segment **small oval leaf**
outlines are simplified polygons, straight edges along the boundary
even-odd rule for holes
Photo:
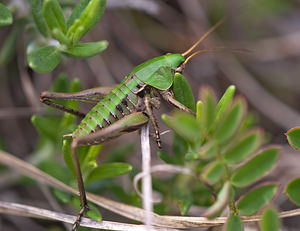
[[[299,151],[300,151],[300,127],[297,127],[290,129],[286,134],[289,144],[295,149]]]
[[[227,151],[224,155],[224,160],[229,164],[235,164],[243,160],[251,154],[255,152],[257,149],[262,143],[263,135],[262,130],[258,129],[255,130],[251,132],[249,132],[239,139],[239,141],[235,142],[235,145]]]
[[[300,177],[294,179],[288,183],[285,189],[285,192],[291,201],[297,205],[300,206]]]
[[[103,145],[101,144],[99,145],[94,145],[89,147],[89,149],[84,158],[84,160],[82,164],[84,165],[82,166],[88,165],[90,161],[91,162],[96,161],[96,157],[99,155],[100,151],[101,150]]]
[[[181,215],[184,216],[186,215],[193,203],[192,198],[190,198],[186,200],[180,200],[179,199],[178,204],[180,211]]]
[[[209,131],[209,130],[213,124],[215,117],[216,97],[214,92],[210,87],[206,86],[204,87],[202,87],[200,91],[200,98],[203,103],[203,106],[201,112],[200,120],[206,130]]]
[[[199,153],[197,152],[187,152],[184,157],[186,161],[187,160],[195,160],[200,158],[199,155]]]
[[[201,176],[203,180],[211,185],[212,185],[218,182],[221,178],[225,170],[224,164],[220,161],[216,161],[207,165],[204,169],[201,174]]]
[[[225,207],[226,203],[227,204],[230,193],[230,189],[231,187],[230,182],[225,182],[222,188],[218,194],[218,196],[216,201],[213,205],[209,207],[203,215],[203,216],[207,217],[210,217],[216,214]]]
[[[174,78],[173,87],[172,87],[175,99],[190,109],[195,112],[195,102],[191,87],[190,86],[186,79],[183,75],[179,73],[175,73]]]
[[[102,220],[102,216],[98,209],[93,205],[89,204],[89,209],[86,213],[87,216],[96,221],[100,222]]]
[[[41,73],[47,73],[53,70],[59,63],[61,59],[61,54],[59,50],[54,46],[47,46],[36,50],[30,53],[27,57],[28,65],[35,71]]]
[[[44,171],[44,172],[61,181],[65,183],[69,183],[72,178],[71,174],[67,170],[64,166],[52,160],[49,160],[49,159],[39,163],[39,168]]]
[[[74,177],[75,175],[76,177],[76,172],[75,168],[74,163],[71,152],[71,141],[66,139],[64,140],[63,141],[62,154],[65,162],[68,167],[72,173]]]
[[[32,3],[32,12],[33,18],[37,27],[39,31],[44,37],[48,38],[50,34],[50,32],[48,27],[45,21],[43,16],[42,15],[42,0],[33,0]]]
[[[89,183],[95,180],[103,179],[106,178],[110,178],[122,175],[127,173],[131,171],[132,170],[132,166],[126,163],[110,163],[108,164],[103,164],[97,168],[91,171],[87,178],[87,183]]]
[[[81,43],[76,44],[73,46],[62,51],[62,52],[68,56],[78,58],[86,58],[94,56],[100,53],[106,49],[108,45],[108,42],[106,41],[101,41],[99,42]]]
[[[233,213],[232,212],[228,219],[226,225],[223,227],[225,227],[224,231],[241,231],[243,230],[242,223],[240,216],[237,215]]]
[[[203,113],[204,109],[204,105],[202,101],[197,101],[196,108],[196,117],[199,122],[203,121],[202,120],[203,115],[204,117],[204,111]]]
[[[87,1],[81,1],[76,7],[73,13],[70,18],[70,22],[67,23],[72,23],[68,30],[67,35],[72,41],[73,45],[94,26],[98,21],[102,15],[104,11],[106,3],[106,1],[104,0],[92,0],[87,4],[86,5]]]
[[[162,119],[166,125],[173,129],[176,133],[184,139],[190,142],[194,143],[198,141],[201,137],[201,132],[199,123],[197,121],[193,115],[187,113],[179,112],[175,112],[173,116],[169,116],[165,114],[162,115]]]
[[[57,126],[57,120],[53,120],[52,118],[43,116],[34,115],[31,117],[31,121],[32,123],[38,131],[40,135],[45,136],[45,137],[53,142],[57,142],[59,138],[57,137],[58,133]]]
[[[250,215],[256,212],[265,205],[271,201],[274,196],[275,196],[278,189],[278,185],[274,184],[268,184],[256,188],[251,191],[247,194],[237,203],[237,207],[242,215]]]
[[[1,3],[0,4],[0,26],[6,26],[12,24],[13,20],[12,14],[11,13],[6,7],[6,6]]]
[[[231,103],[233,96],[235,92],[235,87],[236,86],[232,85],[227,88],[227,89],[218,103],[216,107],[216,122],[220,120],[220,119],[223,115],[223,114]]]
[[[208,142],[199,149],[198,152],[199,158],[204,159],[210,159],[214,157],[215,157],[218,152],[218,145],[217,143],[213,141],[210,141]]]
[[[242,121],[245,116],[246,112],[246,108],[247,108],[245,100],[241,98],[239,98],[234,104],[228,114],[224,116],[224,118],[217,127],[216,131],[214,135],[215,139],[221,144],[228,140],[237,130],[241,124]]]
[[[57,0],[46,0],[43,2],[42,13],[44,19],[51,31],[52,31],[55,29],[60,30],[64,35],[66,32],[66,25],[65,20],[61,7],[58,2]]]
[[[271,169],[278,159],[279,155],[279,149],[274,147],[275,148],[271,148],[264,150],[245,164],[245,165],[238,169],[232,176],[232,177],[231,181],[234,186],[239,187],[243,187],[248,185],[254,182],[260,178],[264,175]]]
[[[68,19],[67,20],[67,28],[69,29],[70,25],[71,27],[72,25],[75,21],[75,20],[79,18],[82,12],[86,7],[87,5],[90,1],[91,0],[80,0],[76,6],[72,11],[72,13]]]
[[[184,163],[184,155],[188,152],[189,146],[188,142],[186,141],[181,137],[175,133],[173,136],[173,145],[172,145],[174,156],[174,163],[178,164],[179,165],[183,165]]]
[[[260,226],[262,231],[277,231],[279,230],[280,222],[277,211],[276,210],[272,208],[269,208],[265,210],[262,216],[262,220]]]
[[[63,203],[68,203],[70,202],[72,197],[71,196],[71,195],[65,192],[58,189],[53,189],[53,194],[54,192],[55,197]]]
[[[190,190],[186,187],[183,187],[179,186],[179,187],[173,190],[172,191],[172,199],[177,201],[179,209],[180,209],[181,215],[186,215],[188,211],[193,203],[193,197]],[[180,179],[185,180],[187,176],[185,175]]]

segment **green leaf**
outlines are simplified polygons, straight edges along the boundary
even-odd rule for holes
[[[54,28],[62,32],[62,34],[65,34],[66,32],[66,25],[65,20],[62,9],[57,0],[45,0],[43,4],[42,10],[42,14],[48,26],[53,33]]]
[[[186,215],[190,208],[193,202],[193,198],[191,192],[187,187],[183,187],[183,185],[182,185],[172,190],[172,199],[177,201],[179,209],[180,209],[181,215]],[[182,180],[186,179],[187,176],[182,176]]]
[[[71,140],[67,139],[66,139],[64,140],[63,141],[62,154],[65,162],[68,167],[71,171],[74,177],[75,175],[76,177],[76,172],[73,159],[72,157],[71,146]]]
[[[286,133],[286,134],[289,144],[296,150],[300,151],[300,127],[296,127],[291,129]]]
[[[190,208],[192,204],[192,199],[188,199],[190,200],[180,200],[179,199],[178,204],[180,211],[181,215],[184,216],[186,215]]]
[[[0,4],[0,26],[6,26],[12,24],[13,20],[13,18],[11,13],[1,2]]]
[[[90,204],[89,205],[89,209],[86,213],[87,216],[96,221],[100,222],[102,220],[102,216],[98,209],[94,205]]]
[[[197,152],[188,152],[186,153],[184,158],[186,159],[184,160],[195,160],[199,159],[199,153]]]
[[[199,149],[198,152],[199,158],[204,159],[210,159],[216,156],[216,154],[218,151],[218,145],[217,143],[213,141],[210,141],[208,142]]]
[[[280,222],[277,211],[276,210],[272,208],[269,208],[265,210],[262,216],[262,220],[260,224],[261,228],[262,231],[278,231],[280,226]]]
[[[79,162],[81,166],[82,166],[86,156],[91,146],[89,145],[81,145],[83,146],[78,146],[77,149],[77,153]]]
[[[69,81],[67,75],[63,74],[59,74],[57,78],[55,80],[52,86],[51,91],[58,92],[69,92],[70,88]],[[62,102],[64,102],[63,100]]]
[[[235,103],[232,108],[227,115],[225,115],[223,120],[219,124],[214,136],[217,141],[222,144],[223,143],[233,136],[234,133],[236,132],[245,116],[246,112],[246,102],[241,98],[235,102]]]
[[[233,85],[229,86],[224,94],[218,103],[216,107],[216,121],[219,121],[223,114],[231,103],[232,101],[233,96],[235,91],[235,87],[236,86]]]
[[[204,117],[204,105],[202,101],[197,101],[196,108],[196,115],[197,121],[201,122],[202,121],[202,117]]]
[[[165,124],[171,128],[180,136],[184,139],[190,142],[194,143],[198,141],[201,137],[200,128],[200,126],[195,117],[189,114],[181,112],[176,112],[173,116],[169,116],[165,114],[162,115],[162,119],[165,123]]]
[[[254,182],[260,178],[268,172],[274,165],[278,159],[279,155],[279,151],[278,148],[273,147],[275,148],[269,148],[263,151],[249,161],[243,166],[236,171],[232,176],[232,177],[231,181],[234,186],[239,187],[243,187],[248,185]]]
[[[74,25],[75,20],[79,19],[80,16],[83,11],[86,8],[87,4],[91,1],[89,0],[80,0],[79,2],[73,10],[71,15],[70,16],[67,20],[67,28],[68,30],[73,23]]]
[[[103,145],[101,143],[100,145],[96,145],[90,146],[89,150],[86,155],[82,164],[82,168],[84,172],[85,171],[85,167],[88,166],[93,167],[91,168],[95,168],[97,167],[96,158],[100,152],[100,149],[101,151]]]
[[[242,215],[250,215],[256,212],[265,205],[269,203],[276,194],[276,193],[278,189],[278,185],[274,184],[265,184],[267,185],[260,186],[254,189],[247,194],[237,203],[237,207]]]
[[[71,196],[71,195],[65,192],[58,189],[53,189],[53,192],[57,199],[58,199],[63,203],[68,203],[70,202],[72,197]]]
[[[108,164],[103,164],[97,168],[91,171],[87,178],[87,183],[89,183],[92,181],[100,179],[116,177],[127,173],[131,171],[132,170],[132,166],[126,163],[110,163]]]
[[[27,60],[30,67],[35,71],[41,73],[47,73],[53,70],[59,63],[61,59],[61,54],[59,50],[54,46],[47,46],[36,50],[32,52],[27,56]]]
[[[225,206],[227,204],[230,193],[230,189],[231,187],[230,182],[225,182],[222,188],[218,194],[218,196],[216,202],[211,206],[207,209],[203,216],[207,217],[211,217],[215,215],[222,210]]]
[[[54,118],[50,117],[45,117],[47,116],[42,117],[40,116],[34,115],[31,117],[31,121],[32,123],[41,135],[46,137],[52,141],[53,143],[57,143],[61,137],[59,137],[60,133],[58,132],[61,132],[57,130],[57,126],[58,120]]]
[[[242,124],[241,127],[240,131],[246,131],[248,129],[258,125],[259,124],[259,120],[258,115],[252,112],[248,112],[245,119]]]
[[[291,201],[297,205],[300,206],[300,177],[294,179],[288,183],[285,189],[285,192]]]
[[[48,174],[61,181],[65,183],[67,183],[71,180],[71,176],[65,167],[55,161],[49,160],[45,160],[45,161],[39,164],[39,168]]]
[[[263,134],[262,130],[258,129],[255,129],[254,131],[248,132],[242,137],[237,141],[236,140],[235,145],[225,152],[224,156],[224,160],[229,164],[235,164],[243,160],[251,154],[255,152],[260,145],[262,144],[263,138]]]
[[[188,150],[189,146],[187,142],[181,137],[175,133],[173,136],[173,142],[172,146],[174,155],[173,160],[175,164],[182,165],[184,164],[184,156]]]
[[[46,38],[47,38],[50,36],[50,32],[48,27],[45,21],[43,16],[42,15],[42,0],[32,0],[32,12],[33,18],[38,29],[41,34]]]
[[[241,231],[243,230],[242,223],[240,216],[237,215],[233,213],[232,212],[228,219],[226,225],[226,229],[224,230],[229,231]]]
[[[203,180],[211,185],[212,185],[218,182],[221,178],[225,170],[224,164],[220,161],[214,161],[216,162],[212,162],[205,167],[201,174],[201,176]]]
[[[211,88],[207,87],[203,87],[200,91],[200,99],[202,100],[203,104],[202,111],[201,109],[202,118],[200,115],[200,118],[201,122],[206,129],[208,131],[209,131],[214,122],[215,118],[216,97],[214,92]]]
[[[68,56],[78,58],[86,58],[94,56],[100,53],[106,49],[108,45],[108,42],[104,40],[105,41],[96,42],[84,43],[80,43],[76,44],[73,46],[64,50],[61,51]]]
[[[71,46],[71,42],[67,36],[59,29],[58,28],[54,28],[52,31],[53,36],[62,44],[65,44],[67,46]]]
[[[91,0],[87,5],[85,1],[82,1],[78,4],[70,18],[70,22],[68,22],[68,24],[72,23],[68,30],[67,35],[72,41],[73,45],[74,44],[92,28],[98,21],[102,15],[104,11],[106,3],[106,1],[104,0]],[[84,5],[86,7],[83,9]]]
[[[183,75],[179,73],[175,73],[174,78],[173,87],[173,91],[175,99],[190,109],[195,112],[195,102],[191,87],[190,86],[186,79]]]

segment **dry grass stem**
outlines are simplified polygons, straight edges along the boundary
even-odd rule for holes
[[[73,224],[74,220],[76,220],[76,216],[69,215],[62,213],[55,212],[48,210],[20,204],[0,201],[0,213],[3,213],[30,217],[42,219],[46,219],[60,221],[66,223]],[[98,222],[91,219],[86,218],[82,218],[81,224],[80,225],[84,227],[94,228],[106,230],[122,230],[126,231],[128,230],[137,231],[146,230],[146,227],[143,225],[139,225],[123,223],[107,221]],[[171,229],[163,228],[156,228],[152,230],[166,231]]]
[[[0,162],[5,165],[8,166],[21,173],[36,180],[37,181],[73,194],[78,196],[78,190],[68,186],[56,179],[52,177],[33,166],[15,157],[10,154],[0,150]],[[173,216],[161,216],[152,212],[151,213],[152,225],[159,227],[175,228],[191,228],[202,227],[217,226],[222,225],[226,223],[227,217],[219,217],[214,219],[210,219],[203,217],[195,217]],[[111,211],[122,216],[138,221],[143,222],[146,215],[145,210],[108,199],[91,193],[87,193],[87,199],[101,207]],[[296,209],[292,210],[286,211],[279,213],[280,218],[298,216],[300,215],[300,209]],[[243,222],[255,222],[260,220],[262,216],[243,216],[242,219]],[[40,217],[42,213],[37,213],[34,217]],[[85,223],[88,220],[84,219]],[[17,213],[15,214],[22,215]]]
[[[149,131],[149,123],[148,123],[142,127],[141,132],[141,139],[142,161],[142,172],[144,176],[142,183],[142,188],[143,198],[142,196],[143,203],[143,207],[146,213],[145,220],[145,224],[147,228],[147,230],[152,230],[151,223],[152,225],[152,219],[151,212],[153,211],[152,196],[152,190],[151,169],[151,152],[150,148]]]

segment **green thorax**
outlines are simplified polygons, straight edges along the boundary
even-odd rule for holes
[[[161,68],[164,67],[168,67],[172,69],[176,69],[185,59],[181,54],[168,54],[166,55],[160,56],[145,62],[135,67],[131,73],[130,72],[129,76],[134,75],[140,80],[145,83],[151,86],[160,90],[165,90],[171,87],[171,86],[173,82],[173,77],[169,75],[156,75],[157,71]]]

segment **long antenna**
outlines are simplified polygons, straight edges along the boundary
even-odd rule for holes
[[[184,57],[194,50],[206,37],[210,34],[219,26],[224,22],[226,18],[225,17],[220,20],[213,26],[202,36],[201,37],[195,44],[186,51],[183,53],[182,54]]]
[[[184,62],[176,69],[176,72],[180,72],[181,73],[185,67],[186,64],[195,56],[201,53],[214,52],[218,52],[226,50],[230,50],[232,52],[238,53],[242,53],[249,52],[249,50],[245,49],[238,48],[222,47],[215,47],[213,48],[208,48],[196,51],[186,58]]]

